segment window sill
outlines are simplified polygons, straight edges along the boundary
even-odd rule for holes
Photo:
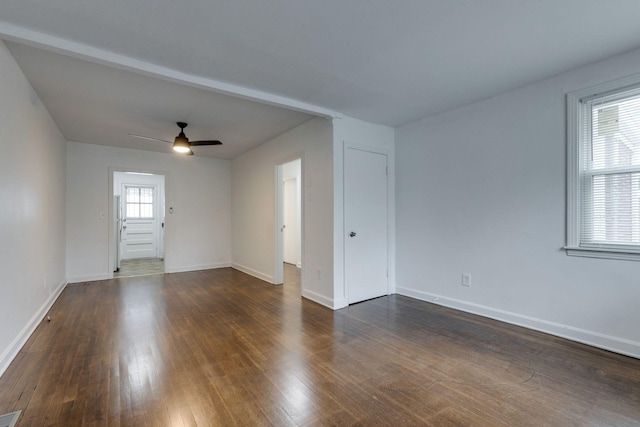
[[[597,248],[573,247],[565,246],[566,254],[570,256],[610,259],[621,260],[640,261],[640,252],[635,252],[622,250]]]

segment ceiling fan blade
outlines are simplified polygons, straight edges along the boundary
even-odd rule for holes
[[[128,136],[137,138],[142,139],[160,142],[169,143],[171,144],[172,142],[164,140],[146,136],[134,134],[128,134]]]
[[[222,145],[222,142],[221,142],[217,140],[204,140],[200,141],[190,141],[190,145],[193,146],[198,146],[217,145]]]

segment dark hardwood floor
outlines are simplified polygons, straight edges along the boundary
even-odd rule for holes
[[[294,267],[287,266],[284,286],[273,286],[231,269],[148,276],[69,285],[50,311],[52,320],[41,324],[0,380],[0,414],[23,409],[18,426],[102,426],[363,425],[500,426],[640,426],[640,361],[539,333],[400,296],[390,296],[369,301],[335,312],[300,297],[299,275]]]

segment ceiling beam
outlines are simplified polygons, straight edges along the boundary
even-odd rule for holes
[[[84,44],[0,21],[0,38],[99,64],[177,83],[261,103],[280,107],[326,118],[342,118],[343,114],[324,108],[293,99],[208,78],[185,73],[175,69],[165,67]]]

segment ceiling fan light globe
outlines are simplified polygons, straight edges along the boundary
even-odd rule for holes
[[[178,146],[174,145],[173,148],[173,150],[179,153],[188,153],[191,151],[189,147],[182,146]]]
[[[179,136],[175,138],[173,145],[173,150],[179,153],[187,153],[191,151],[190,145],[188,140],[185,136],[180,135]]]

